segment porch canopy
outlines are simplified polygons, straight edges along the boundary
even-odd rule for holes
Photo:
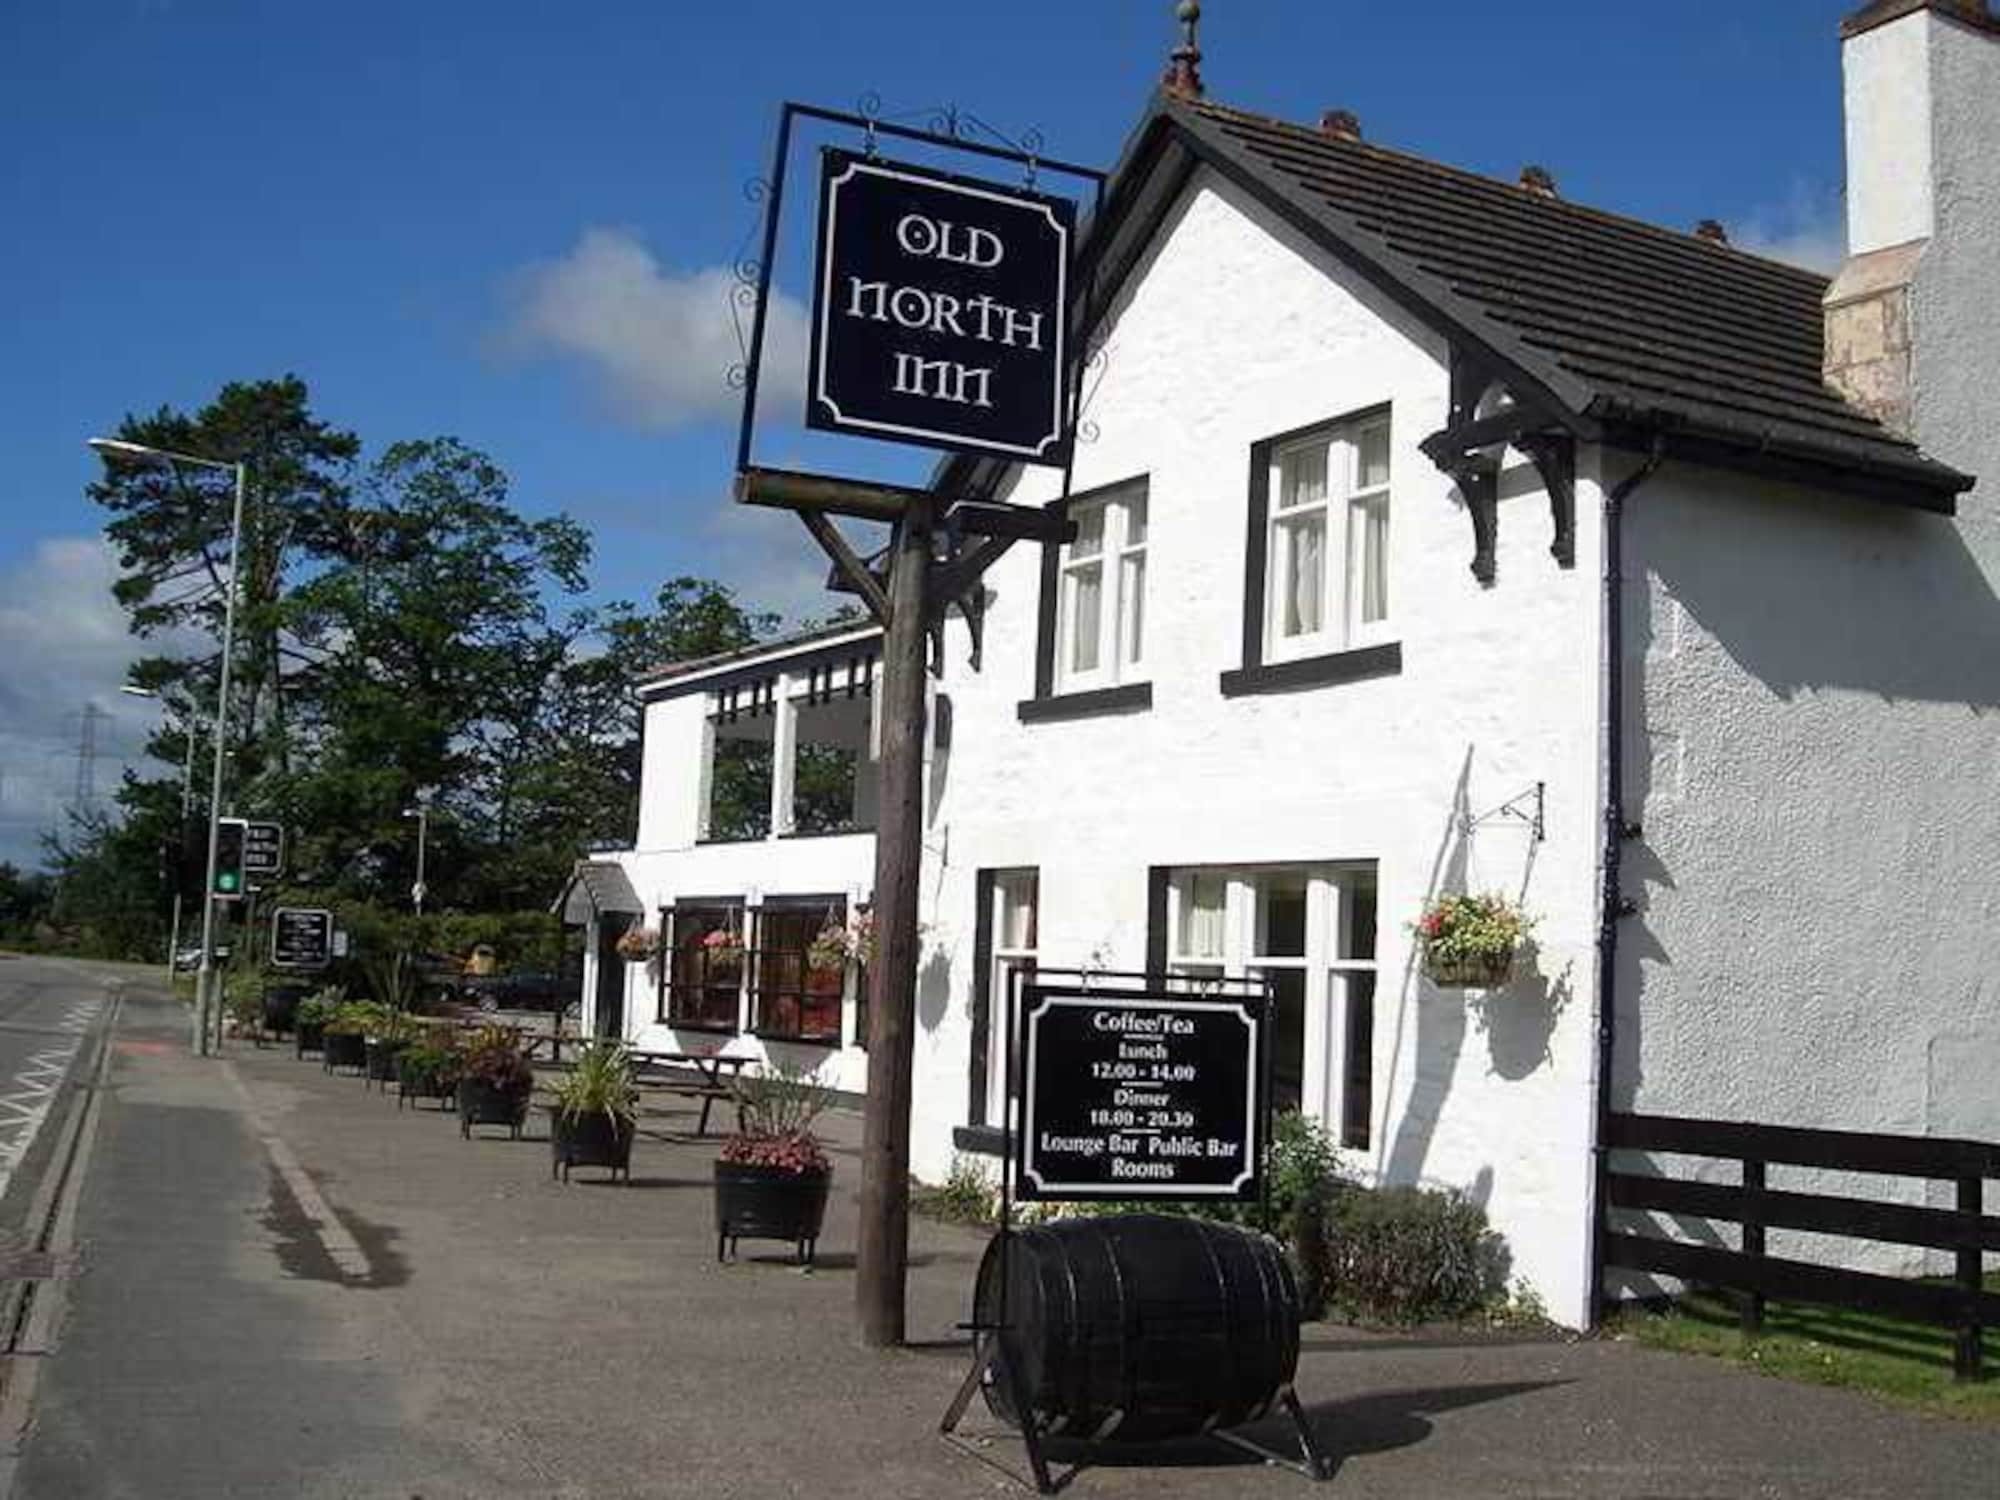
[[[614,863],[585,860],[576,864],[569,879],[552,908],[567,926],[582,926],[597,921],[607,914],[643,916],[644,907],[621,866]]]

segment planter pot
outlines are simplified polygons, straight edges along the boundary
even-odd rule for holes
[[[810,1264],[823,1222],[832,1172],[796,1173],[766,1167],[718,1162],[714,1166],[714,1175],[719,1261],[734,1256],[739,1238],[767,1238],[791,1241],[796,1247],[800,1264]]]
[[[321,1050],[324,1042],[324,1022],[319,1022],[299,1023],[294,1032],[297,1055],[302,1058],[309,1052]]]
[[[512,1137],[518,1139],[528,1106],[531,1090],[508,1091],[496,1088],[478,1079],[464,1078],[457,1081],[456,1099],[462,1137],[469,1138],[474,1125],[503,1125],[509,1127]]]
[[[560,1106],[551,1106],[552,1177],[559,1175],[567,1183],[573,1166],[594,1166],[607,1168],[615,1178],[621,1173],[629,1186],[630,1180],[629,1161],[636,1124],[632,1119],[614,1120],[601,1112],[592,1112],[575,1117],[567,1116]]]
[[[368,1038],[365,1045],[365,1076],[368,1081],[385,1085],[399,1077],[398,1056],[410,1045],[407,1041]]]
[[[400,1110],[408,1100],[436,1099],[440,1101],[455,1101],[457,1080],[455,1076],[441,1075],[432,1068],[414,1068],[406,1052],[397,1060],[398,1106]]]
[[[358,1033],[326,1033],[323,1039],[323,1058],[325,1068],[329,1071],[341,1068],[366,1069],[366,1039]]]
[[[1452,959],[1425,957],[1424,972],[1434,985],[1444,988],[1491,988],[1505,985],[1510,977],[1515,955],[1511,950],[1504,953],[1488,953]]]
[[[261,1000],[263,1026],[268,1030],[281,1035],[293,1030],[297,1009],[307,994],[300,986],[278,985],[266,991]]]

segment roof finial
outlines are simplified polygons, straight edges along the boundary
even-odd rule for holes
[[[1181,44],[1173,50],[1162,83],[1166,91],[1179,97],[1190,99],[1200,98],[1204,92],[1199,70],[1202,54],[1199,47],[1197,33],[1201,10],[1198,0],[1180,0],[1175,12],[1182,29]]]

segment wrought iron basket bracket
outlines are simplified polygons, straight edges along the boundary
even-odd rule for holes
[[[1537,781],[1534,785],[1483,813],[1463,816],[1460,831],[1469,835],[1478,827],[1503,819],[1512,819],[1527,825],[1533,842],[1539,843],[1545,841],[1545,782]]]

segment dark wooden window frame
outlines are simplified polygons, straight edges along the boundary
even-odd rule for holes
[[[762,1039],[807,1046],[839,1048],[845,1001],[845,977],[843,973],[840,993],[834,997],[834,1026],[831,1036],[784,1030],[765,1025],[764,1012],[767,994],[796,1004],[802,1026],[808,999],[824,1000],[807,992],[804,948],[773,950],[766,946],[763,929],[768,918],[778,916],[824,919],[830,910],[845,923],[848,903],[846,894],[787,894],[765,898],[751,913],[753,942],[745,954],[749,969],[750,1033]],[[766,983],[767,965],[780,956],[797,958],[800,979],[796,987]]]
[[[1249,458],[1245,577],[1241,621],[1242,643],[1240,667],[1220,673],[1220,689],[1226,698],[1334,684],[1400,673],[1402,664],[1400,642],[1350,648],[1268,664],[1263,657],[1268,586],[1271,459],[1279,449],[1321,433],[1329,433],[1391,414],[1391,403],[1382,402],[1276,434],[1251,444]],[[1391,527],[1394,533],[1394,503],[1391,499]]]
[[[674,978],[678,952],[679,922],[682,911],[733,911],[738,916],[738,932],[747,934],[748,909],[744,895],[682,896],[660,909],[660,925],[663,936],[662,958],[656,983],[656,1023],[680,1030],[732,1036],[739,1034],[741,971],[736,986],[737,1006],[727,1025],[709,1019],[676,1017],[673,1002],[682,985]],[[721,988],[708,978],[706,955],[702,958],[702,979],[686,987],[706,993]]]

